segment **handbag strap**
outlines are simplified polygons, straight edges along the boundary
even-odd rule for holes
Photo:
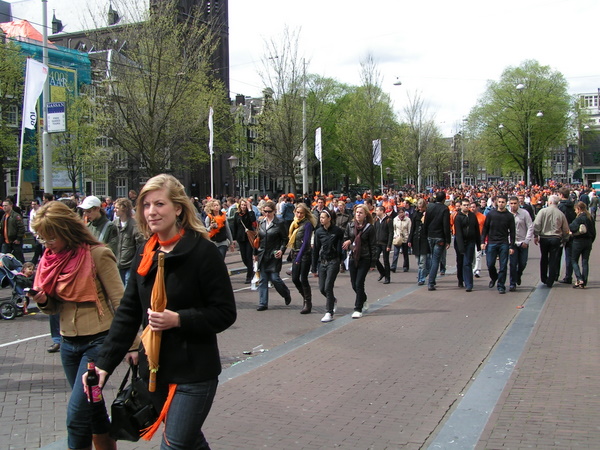
[[[122,381],[117,394],[118,395],[122,392],[126,385],[129,380],[130,372],[132,375],[132,380],[136,379],[138,375],[138,366],[133,364],[130,361],[129,367]]]

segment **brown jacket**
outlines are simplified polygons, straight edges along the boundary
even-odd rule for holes
[[[114,311],[119,305],[124,292],[124,288],[117,268],[115,256],[109,248],[102,246],[92,247],[91,252],[96,273],[96,286],[102,310],[101,315],[97,304],[88,302],[67,302],[55,297],[49,297],[46,305],[38,305],[44,313],[49,314],[60,313],[60,335],[69,337],[94,335],[108,330],[114,317]]]

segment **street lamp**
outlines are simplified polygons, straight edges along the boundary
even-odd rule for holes
[[[231,155],[227,160],[229,164],[232,174],[232,187],[233,185],[232,191],[234,197],[236,193],[235,190],[236,185],[235,182],[235,171],[237,168],[239,164],[239,158],[234,155]]]
[[[589,125],[584,125],[583,127],[583,131],[581,135],[581,141],[580,158],[581,176],[583,185],[587,187],[587,182],[586,177],[584,171],[584,157],[585,159],[584,150],[585,152],[584,145],[584,132],[590,129]]]

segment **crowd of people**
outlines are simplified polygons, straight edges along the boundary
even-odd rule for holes
[[[48,352],[60,352],[66,377],[73,390],[67,409],[68,448],[115,448],[106,409],[90,406],[84,391],[88,359],[94,359],[101,387],[123,359],[140,365],[140,374],[148,381],[157,377],[152,397],[164,423],[163,448],[209,448],[201,429],[213,401],[221,368],[216,335],[236,322],[235,298],[225,260],[228,251],[240,251],[247,285],[257,278],[258,312],[268,311],[271,285],[289,306],[294,296],[280,274],[288,262],[290,278],[302,302],[301,315],[311,315],[314,302],[311,278],[318,278],[318,290],[325,304],[324,323],[333,321],[337,306],[335,288],[339,274],[347,271],[355,297],[351,318],[360,319],[369,307],[366,284],[368,273],[377,270],[379,281],[388,285],[397,272],[408,273],[418,285],[434,292],[439,276],[446,276],[447,250],[453,245],[455,251],[457,287],[470,293],[477,288],[475,280],[482,277],[481,259],[485,258],[489,277],[487,287],[503,294],[517,290],[527,266],[531,243],[540,247],[540,281],[550,288],[557,282],[570,284],[576,289],[585,289],[589,281],[589,259],[596,232],[595,222],[599,199],[593,191],[572,186],[532,186],[501,184],[432,190],[424,193],[389,191],[377,197],[366,192],[351,196],[283,194],[276,200],[266,198],[199,199],[187,196],[179,180],[164,174],[151,178],[138,194],[134,191],[126,198],[95,197],[54,199],[50,194],[32,202],[25,220],[11,198],[4,199],[0,219],[3,253],[11,253],[24,263],[22,248],[26,227],[34,235],[33,258],[26,271],[33,290],[30,297],[49,316],[53,342]],[[155,333],[163,337],[158,349],[151,345]],[[160,359],[160,371],[152,361]],[[564,277],[560,275],[564,254]],[[410,273],[412,256],[415,269]]]

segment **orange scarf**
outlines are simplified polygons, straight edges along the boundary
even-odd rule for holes
[[[210,228],[209,235],[211,239],[218,234],[225,225],[226,218],[226,214],[221,214],[216,216],[209,214],[208,217],[210,218],[210,222],[213,223],[213,222],[217,223],[217,228]]]
[[[144,247],[144,250],[142,255],[142,259],[137,269],[137,273],[142,276],[146,276],[151,268],[154,255],[156,251],[157,243],[159,247],[160,246],[166,246],[171,245],[179,241],[183,237],[185,233],[185,229],[183,227],[173,238],[167,241],[160,241],[157,234],[154,234],[149,238]]]

